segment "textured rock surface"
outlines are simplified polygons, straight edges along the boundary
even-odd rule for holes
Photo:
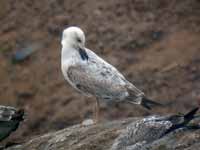
[[[36,137],[28,141],[21,145],[14,146],[6,149],[9,150],[105,150],[110,149],[113,143],[116,138],[126,127],[129,123],[137,120],[139,118],[133,118],[120,121],[115,121],[103,123],[96,125],[84,126],[78,125],[67,128],[56,132],[52,132],[41,136]],[[144,150],[150,149],[155,150],[169,150],[173,149],[180,150],[198,150],[200,146],[200,130],[189,130],[184,132],[178,132],[174,135],[170,134],[154,142],[145,149]]]

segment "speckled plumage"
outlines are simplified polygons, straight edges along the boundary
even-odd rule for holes
[[[136,121],[127,126],[126,130],[120,135],[113,145],[112,150],[120,150],[129,146],[134,147],[138,147],[146,143],[153,141],[159,137],[172,126],[172,123],[168,121],[161,121],[159,117],[154,116],[150,116],[152,117],[145,118],[141,120]]]
[[[101,59],[100,59],[91,51],[87,49],[86,51],[89,57],[88,61],[84,62],[79,62],[74,65],[69,66],[67,73],[69,80],[73,83],[76,88],[77,89],[84,94],[89,95],[87,96],[93,95],[98,98],[101,99],[109,101],[115,100],[116,101],[124,100],[129,94],[127,89],[132,87],[130,86],[132,86],[115,68],[105,62]],[[139,90],[134,90],[136,96],[137,95],[144,94]]]
[[[161,138],[167,134],[172,132],[178,129],[185,127],[195,116],[194,116],[198,109],[199,108],[196,108],[191,111],[185,115],[173,115],[168,117],[152,116],[142,119],[132,123],[129,125],[127,127],[118,138],[117,138],[112,146],[111,150],[138,150],[143,148],[145,150],[145,147],[150,143],[160,138]]]
[[[61,61],[62,71],[65,78],[72,86],[80,92],[88,96],[95,96],[99,100],[109,101],[107,102],[114,101],[116,102],[121,101],[128,101],[135,104],[140,104],[149,109],[151,108],[148,104],[157,105],[154,102],[144,99],[144,93],[127,80],[125,78],[116,68],[105,61],[93,52],[85,47],[85,36],[83,32],[80,28],[76,27],[69,27],[63,31],[62,46],[62,52]]]

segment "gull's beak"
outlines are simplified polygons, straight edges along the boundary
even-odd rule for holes
[[[82,60],[88,60],[88,58],[89,58],[87,53],[84,47],[79,47],[78,51],[79,50],[80,57],[81,55]]]

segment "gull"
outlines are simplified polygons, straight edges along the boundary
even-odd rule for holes
[[[24,120],[24,111],[25,110],[21,109],[18,110],[13,107],[8,106],[4,106],[0,105],[0,141],[4,140],[7,137],[13,132],[17,129],[20,123],[20,122]]]
[[[78,27],[73,26],[67,28],[63,31],[61,43],[62,47],[61,58],[61,69],[65,79],[68,81],[71,86],[81,93],[87,96],[93,96],[96,98],[95,113],[95,121],[98,121],[99,111],[99,101],[104,101],[109,103],[112,102],[128,102],[141,105],[150,110],[152,106],[157,105],[161,106],[162,105],[151,100],[147,99],[142,91],[137,88],[130,82],[113,66],[101,58],[91,50],[85,47],[85,35],[83,31]]]
[[[182,115],[159,116],[151,116],[141,119],[129,124],[125,130],[121,133],[112,146],[111,150],[148,150],[151,145],[153,145],[153,142],[164,137],[169,134],[173,135],[177,133],[181,133],[186,130],[189,129],[200,129],[200,125],[193,125],[189,124],[191,120],[196,119],[194,118],[199,118],[199,116],[195,115],[199,108],[197,107],[187,113]]]

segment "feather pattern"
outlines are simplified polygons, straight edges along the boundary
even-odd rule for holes
[[[143,106],[148,109],[150,109],[152,105],[156,105],[158,104],[144,97],[144,93],[127,80],[125,78],[116,68],[101,58],[92,51],[85,47],[85,36],[83,32],[80,28],[76,27],[69,27],[63,31],[62,46],[62,53],[61,60],[62,72],[66,80],[76,89],[80,92],[86,95],[90,96],[94,96],[100,100],[104,100],[109,102],[113,101],[117,102],[121,101],[125,101],[130,102],[134,104],[139,104]]]
[[[80,62],[75,64],[68,67],[67,74],[68,78],[75,87],[81,92],[87,95],[94,95],[100,99],[109,100],[111,101],[114,100],[118,101],[123,100],[129,95],[128,90],[132,85],[124,78],[122,74],[121,74],[112,66],[106,63],[106,62],[99,58],[91,51],[87,49],[87,53],[89,57],[88,61],[86,62]],[[131,90],[134,91],[135,95],[143,93],[141,91],[136,88]]]
[[[120,149],[126,150],[129,148],[127,147],[132,147],[131,150],[141,149],[141,146],[144,147],[153,142],[165,136],[170,133],[173,134],[177,132],[181,132],[188,129],[199,129],[200,127],[199,125],[192,125],[194,126],[189,125],[189,122],[195,118],[195,114],[196,114],[199,108],[195,108],[190,111],[184,115],[180,115],[162,116],[151,116],[141,119],[140,119],[129,124],[125,130],[123,131],[115,141],[111,149],[112,150],[122,150]]]

